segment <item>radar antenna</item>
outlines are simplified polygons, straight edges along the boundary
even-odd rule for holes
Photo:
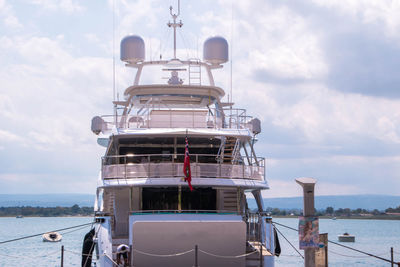
[[[173,19],[173,23],[169,22],[167,23],[168,27],[173,27],[174,31],[174,59],[178,59],[176,57],[176,29],[177,27],[181,28],[183,25],[182,21],[180,20],[178,24],[176,21],[177,18],[180,14],[180,0],[178,0],[178,12],[177,14],[173,14],[172,12],[173,8],[174,7],[170,6],[170,13]]]

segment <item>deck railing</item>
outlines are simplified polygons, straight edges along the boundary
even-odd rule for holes
[[[138,211],[131,211],[130,214],[133,215],[144,215],[163,214],[188,214],[217,215],[240,215],[238,212],[226,210],[140,210]]]
[[[146,155],[134,155],[112,156],[106,156],[102,158],[102,179],[123,179],[146,178],[183,178],[183,168],[184,154],[148,154]],[[193,178],[214,178],[237,179],[244,179],[264,181],[265,171],[265,158],[250,159],[250,164],[245,164],[242,160],[235,164],[218,162],[217,155],[203,154],[190,154],[191,164],[191,174]]]
[[[124,129],[149,128],[204,128],[217,129],[221,128],[238,129],[250,129],[251,131],[252,126],[250,122],[252,117],[246,115],[246,110],[242,109],[224,109],[222,114],[221,110],[213,109],[164,109],[148,108],[136,113],[123,116],[106,115],[100,116],[104,121],[103,130],[110,130],[115,126]]]

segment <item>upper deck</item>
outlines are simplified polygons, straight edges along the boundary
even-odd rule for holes
[[[193,182],[194,186],[242,186],[248,188],[267,188],[265,177],[265,160],[257,157],[254,150],[255,136],[261,132],[260,120],[247,115],[246,110],[234,108],[232,101],[222,101],[225,94],[223,89],[215,85],[212,70],[221,68],[228,60],[228,45],[225,39],[218,37],[209,38],[204,45],[204,62],[200,60],[179,60],[176,55],[170,60],[144,61],[144,40],[137,36],[128,36],[121,41],[121,60],[127,62],[126,66],[136,69],[133,84],[124,91],[123,100],[113,101],[114,111],[113,115],[95,116],[92,121],[92,131],[99,136],[98,143],[107,147],[107,151],[102,163],[102,171],[101,182],[103,186],[114,185],[151,186],[175,185],[179,184],[183,169],[184,137],[188,137],[190,146]],[[170,73],[166,85],[154,82],[155,77],[163,77],[156,74],[159,70]],[[142,75],[147,84],[140,84]],[[147,69],[151,69],[150,73],[146,76]]]

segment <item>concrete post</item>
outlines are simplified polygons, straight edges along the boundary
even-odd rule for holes
[[[311,217],[315,216],[314,199],[314,189],[316,181],[316,179],[310,178],[298,178],[294,180],[298,183],[298,184],[302,186],[303,190],[304,205],[303,206],[303,216],[307,217]],[[315,267],[315,249],[313,248],[306,248],[304,251],[305,257],[304,262],[304,266],[307,267]]]

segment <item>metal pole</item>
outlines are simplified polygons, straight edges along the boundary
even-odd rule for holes
[[[198,245],[195,245],[195,263],[194,267],[199,267],[198,264]]]
[[[258,266],[262,267],[263,266],[263,262],[262,247],[261,229],[261,216],[259,212],[258,215],[258,237],[259,245],[260,261],[260,265]]]
[[[294,180],[298,183],[298,184],[302,186],[303,190],[304,201],[303,212],[304,217],[314,217],[315,215],[314,200],[314,189],[316,181],[315,179],[311,178],[298,178]],[[304,266],[307,267],[315,267],[315,249],[313,248],[306,248],[304,251],[305,258],[304,259]]]
[[[181,201],[182,193],[182,189],[180,184],[178,187],[178,208],[179,214],[182,210],[182,206],[181,203],[182,199]]]
[[[65,266],[63,265],[64,259],[64,245],[62,245],[61,248],[61,267]]]
[[[390,250],[391,256],[391,267],[395,266],[394,265],[393,249],[393,248],[392,246]]]

